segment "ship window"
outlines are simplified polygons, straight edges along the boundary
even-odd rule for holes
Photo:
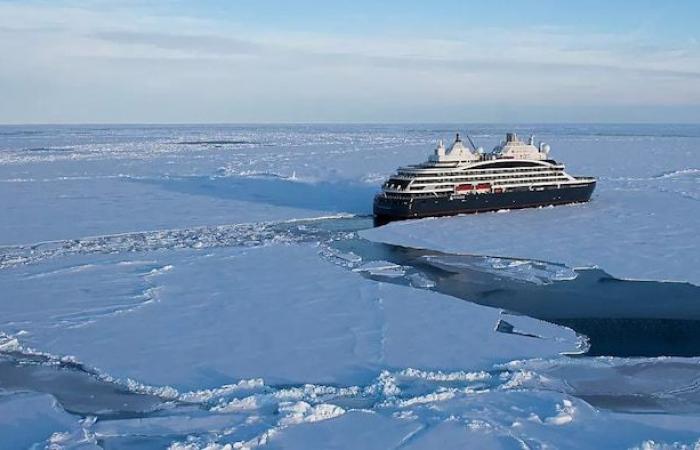
[[[528,167],[541,167],[540,163],[528,161],[496,161],[483,165],[478,168],[483,169],[506,169]]]
[[[405,189],[411,181],[397,179],[395,178],[391,178],[387,181],[386,185],[388,186],[392,186],[401,189]]]

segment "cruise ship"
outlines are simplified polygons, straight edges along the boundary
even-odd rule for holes
[[[513,133],[508,133],[505,139],[489,153],[477,148],[468,136],[469,146],[465,145],[458,134],[453,144],[447,149],[441,140],[427,162],[399,168],[382,186],[382,191],[374,199],[374,222],[379,225],[395,220],[433,216],[440,216],[510,209],[556,205],[589,201],[596,185],[596,178],[572,176],[565,172],[565,166],[549,157],[550,147],[544,143],[534,144],[534,136],[524,143]]]

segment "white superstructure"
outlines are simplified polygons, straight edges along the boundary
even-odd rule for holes
[[[578,184],[589,179],[574,177],[566,173],[564,165],[549,159],[549,145],[542,143],[535,147],[532,136],[528,143],[520,141],[514,133],[508,133],[506,139],[493,149],[492,153],[484,153],[479,149],[466,147],[458,135],[453,143],[447,150],[441,141],[425,163],[400,168],[383,186],[384,195],[399,198],[444,195],[458,196],[485,193],[494,193],[551,188],[557,188],[571,184]]]
[[[471,151],[471,150],[463,145],[458,133],[455,141],[447,151],[441,139],[438,143],[438,145],[433,154],[429,156],[429,161],[436,162],[471,162],[480,160],[480,155],[476,152]]]
[[[531,136],[528,143],[521,142],[515,133],[507,133],[506,140],[494,148],[493,154],[500,158],[509,159],[534,160],[548,160],[549,146],[541,142],[538,148],[534,146],[534,136]]]

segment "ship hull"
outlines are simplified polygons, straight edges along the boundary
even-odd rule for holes
[[[425,198],[403,199],[390,199],[380,194],[374,198],[374,217],[375,225],[381,225],[392,221],[424,217],[443,216],[474,213],[508,209],[515,209],[586,202],[590,199],[595,188],[596,182],[591,182],[541,190],[529,190],[498,193],[468,194],[460,197],[448,196],[438,196]]]

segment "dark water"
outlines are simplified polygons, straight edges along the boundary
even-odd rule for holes
[[[356,253],[366,261],[386,261],[405,267],[406,275],[402,277],[389,277],[363,272],[366,277],[379,281],[413,286],[411,277],[417,274],[431,281],[429,289],[485,306],[499,308],[568,327],[587,337],[590,345],[586,354],[590,356],[700,356],[700,288],[688,283],[620,280],[599,269],[588,269],[572,271],[576,278],[563,280],[535,279],[536,282],[510,277],[506,272],[485,268],[483,256],[455,255],[370,242],[360,239],[332,243],[339,251]],[[564,266],[542,263],[543,268],[567,270]],[[508,258],[497,258],[503,262],[509,262]]]
[[[95,374],[78,364],[64,363],[50,360],[45,357],[22,354],[14,355],[10,354],[0,357],[0,389],[11,391],[30,391],[52,394],[66,411],[81,416],[93,416],[103,419],[119,419],[145,416],[158,410],[163,406],[164,400],[156,396],[132,392],[124,387],[102,380]]]

